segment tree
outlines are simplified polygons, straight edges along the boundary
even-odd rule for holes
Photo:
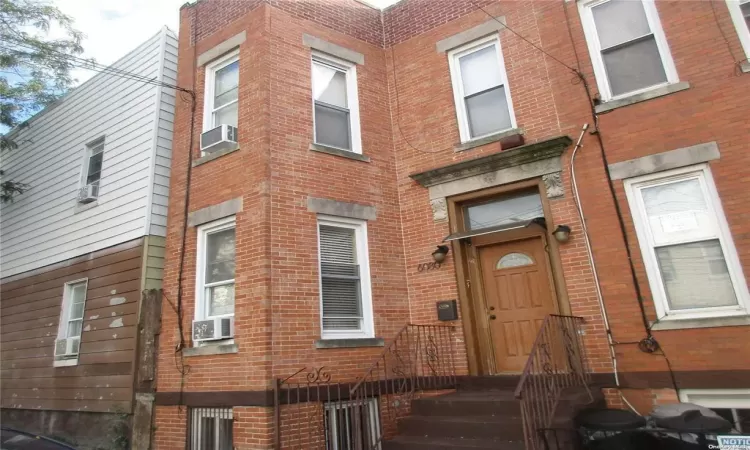
[[[45,2],[32,0],[0,0],[0,125],[9,130],[26,126],[25,120],[64,95],[74,82],[71,72],[77,61],[70,58],[82,53],[81,42],[83,35],[73,27],[73,20],[55,7]],[[0,200],[7,203],[14,195],[22,193],[29,187],[25,184],[6,179],[0,167]],[[7,132],[0,136],[0,153],[15,149],[19,146]],[[51,30],[62,37],[51,37]]]

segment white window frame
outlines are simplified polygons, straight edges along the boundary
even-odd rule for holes
[[[732,410],[743,409],[750,409],[750,389],[680,389],[679,394],[679,398],[680,402],[693,403],[711,409],[728,409]],[[735,422],[733,425],[737,425],[737,421],[736,411],[733,412]],[[747,434],[750,430],[742,429],[742,433]]]
[[[207,316],[207,302],[206,291],[208,287],[205,282],[207,239],[208,235],[214,233],[230,229],[235,229],[235,264],[237,255],[236,238],[236,220],[235,216],[230,216],[198,227],[197,234],[196,290],[195,321],[226,317],[234,317],[235,313],[213,316]],[[235,312],[236,310],[236,271],[234,279],[222,281],[220,284],[227,284],[231,283],[235,284]],[[217,284],[211,284],[212,287]]]
[[[448,58],[454,96],[454,99],[461,143],[472,141],[517,128],[517,124],[501,45],[499,34],[494,34],[459,47],[448,52]],[[498,130],[484,135],[476,136],[471,136],[466,107],[459,58],[471,53],[481,50],[491,46],[495,46],[496,52],[504,89],[507,101],[511,123],[510,129],[502,130]]]
[[[748,315],[747,307],[749,295],[742,269],[709,166],[705,164],[661,172],[625,180],[624,185],[628,201],[632,214],[638,240],[655,306],[659,320],[694,319]],[[653,244],[653,240],[641,194],[640,189],[686,179],[698,179],[701,184],[704,196],[711,216],[716,218],[717,235],[723,252],[725,261],[738,303],[737,305],[729,306],[685,309],[670,311],[662,278]],[[693,239],[687,239],[683,242],[673,242],[677,244],[693,242]]]
[[[81,188],[88,185],[87,181],[89,174],[90,160],[93,155],[93,149],[101,145],[102,150],[98,153],[102,153],[102,168],[99,175],[99,179],[96,183],[99,189],[101,186],[102,177],[104,166],[104,153],[106,149],[106,143],[105,136],[100,136],[88,142],[84,145],[84,159],[81,174]]]
[[[313,51],[311,58],[311,65],[310,69],[311,77],[311,94],[313,113],[313,143],[327,147],[339,148],[323,143],[318,143],[316,134],[315,119],[315,99],[312,91],[314,72],[314,64],[318,63],[344,72],[346,77],[347,100],[347,104],[349,111],[350,127],[351,149],[340,148],[344,151],[349,151],[362,155],[361,131],[359,107],[357,75],[356,64],[321,52]]]
[[[367,221],[340,217],[319,215],[317,222],[318,248],[318,270],[319,292],[319,304],[321,339],[343,339],[374,338],[374,326],[368,244],[367,229]],[[355,231],[355,240],[358,264],[360,269],[360,282],[362,309],[362,329],[358,331],[352,330],[323,330],[323,316],[322,275],[320,247],[320,226],[327,226],[351,229]]]
[[[85,287],[84,292],[84,308],[81,321],[81,334],[80,338],[82,339],[83,329],[83,323],[85,320],[85,308],[87,296],[88,284],[88,278],[75,279],[64,284],[63,296],[56,340],[64,339],[68,339],[67,332],[71,307],[72,307],[71,292],[74,285],[83,283]],[[73,366],[78,364],[78,359],[80,355],[80,350],[79,353],[75,358],[61,359],[62,360],[53,359],[53,367]]]
[[[344,409],[349,409],[362,404],[360,402],[350,401],[344,402],[328,402],[324,404],[324,408],[327,420],[331,424],[326,431],[326,448],[333,450],[339,450],[338,439],[331,441],[329,439],[334,436],[338,436],[338,427],[339,427],[337,411]],[[369,411],[370,423],[366,425],[369,426],[372,436],[376,437],[376,444],[375,449],[379,450],[382,448],[380,442],[380,427],[379,398],[373,397],[364,399],[365,406]],[[349,448],[354,448],[358,445],[351,442]],[[328,430],[331,430],[331,436],[328,435]]]
[[[214,111],[214,104],[215,78],[216,72],[229,65],[239,60],[239,48],[206,65],[204,85],[205,85],[204,102],[203,127],[203,133],[216,127],[212,124],[212,119]],[[239,102],[239,84],[238,86],[238,99],[223,106],[225,107]],[[238,129],[239,127],[239,109],[238,111]]]
[[[191,408],[189,418],[191,422],[190,427],[189,445],[191,450],[209,450],[200,448],[202,428],[200,419],[205,418],[211,418],[215,419],[216,432],[215,437],[214,448],[218,448],[220,436],[218,432],[219,427],[217,423],[221,420],[229,420],[233,429],[233,408],[210,407]],[[232,440],[234,440],[234,431],[232,428]],[[234,448],[234,441],[232,445]]]
[[[597,84],[602,101],[607,101],[630,97],[648,91],[679,82],[679,78],[677,72],[666,37],[663,30],[656,5],[654,0],[641,0],[643,5],[648,24],[654,36],[667,79],[666,82],[625,93],[616,96],[612,94],[606,70],[601,53],[601,48],[596,27],[593,16],[592,8],[612,0],[591,0],[589,1],[579,1],[578,6],[583,28],[593,67]]]
[[[750,60],[750,31],[745,22],[740,6],[747,3],[750,3],[750,0],[726,0],[727,6],[731,17],[734,24],[740,41],[745,54],[746,59]]]

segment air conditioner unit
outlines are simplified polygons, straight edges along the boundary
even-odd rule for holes
[[[233,337],[234,331],[234,317],[223,317],[204,320],[193,321],[193,341],[197,342],[225,339]]]
[[[80,188],[78,196],[78,203],[89,203],[97,200],[99,188],[98,183],[93,183],[84,186]]]
[[[80,344],[80,337],[71,337],[66,339],[60,339],[55,341],[55,355],[54,355],[56,359],[67,359],[75,357],[79,354]]]
[[[238,128],[224,124],[201,134],[201,150],[206,153],[213,153],[218,151],[236,148],[238,140]]]

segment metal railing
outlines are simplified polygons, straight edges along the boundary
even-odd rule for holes
[[[514,396],[521,401],[524,436],[527,450],[540,450],[544,448],[539,430],[550,428],[559,399],[567,388],[583,387],[593,400],[589,387],[591,375],[587,368],[581,330],[584,318],[572,316],[549,315],[545,319],[536,338]]]
[[[456,376],[454,344],[454,326],[408,324],[404,326],[361,377],[351,382],[333,380],[328,368],[304,368],[285,378],[276,380],[274,396],[275,410],[275,449],[375,450],[379,450],[383,439],[391,437],[395,433],[397,420],[409,413],[412,399],[424,391],[456,388]]]

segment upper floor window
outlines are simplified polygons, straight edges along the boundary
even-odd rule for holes
[[[328,217],[318,219],[319,227],[319,253],[320,273],[322,338],[344,338],[373,337],[373,324],[367,241],[366,222],[360,220]]]
[[[314,110],[314,143],[322,145],[362,153],[361,148],[357,83],[356,65],[330,56],[317,53],[313,53],[312,62],[312,83]]]
[[[87,279],[73,281],[65,284],[57,337],[54,353],[55,357],[54,366],[77,365],[82,331],[87,288]]]
[[[659,18],[654,0],[595,0],[579,2],[579,6],[583,25],[601,97],[604,101],[629,95],[678,81],[677,74]]]
[[[448,54],[461,141],[464,142],[510,129],[515,128],[515,121],[499,37],[491,36],[453,50]]]
[[[234,127],[238,127],[238,96],[239,74],[239,51],[234,51],[206,66],[204,112],[204,131],[226,124]]]
[[[196,320],[202,320],[223,317],[229,317],[234,315],[235,281],[235,219],[234,217],[201,226],[198,230],[198,244],[197,281],[196,291],[197,297],[195,316]]]
[[[100,138],[95,141],[87,145],[87,152],[88,158],[87,157],[85,184],[88,185],[99,185],[101,177],[104,145],[104,138]]]
[[[727,0],[727,5],[736,29],[746,57],[750,61],[750,0]]]
[[[667,319],[694,318],[748,314],[746,309],[748,294],[742,271],[708,166],[706,165],[644,176],[624,181],[658,317]]]

